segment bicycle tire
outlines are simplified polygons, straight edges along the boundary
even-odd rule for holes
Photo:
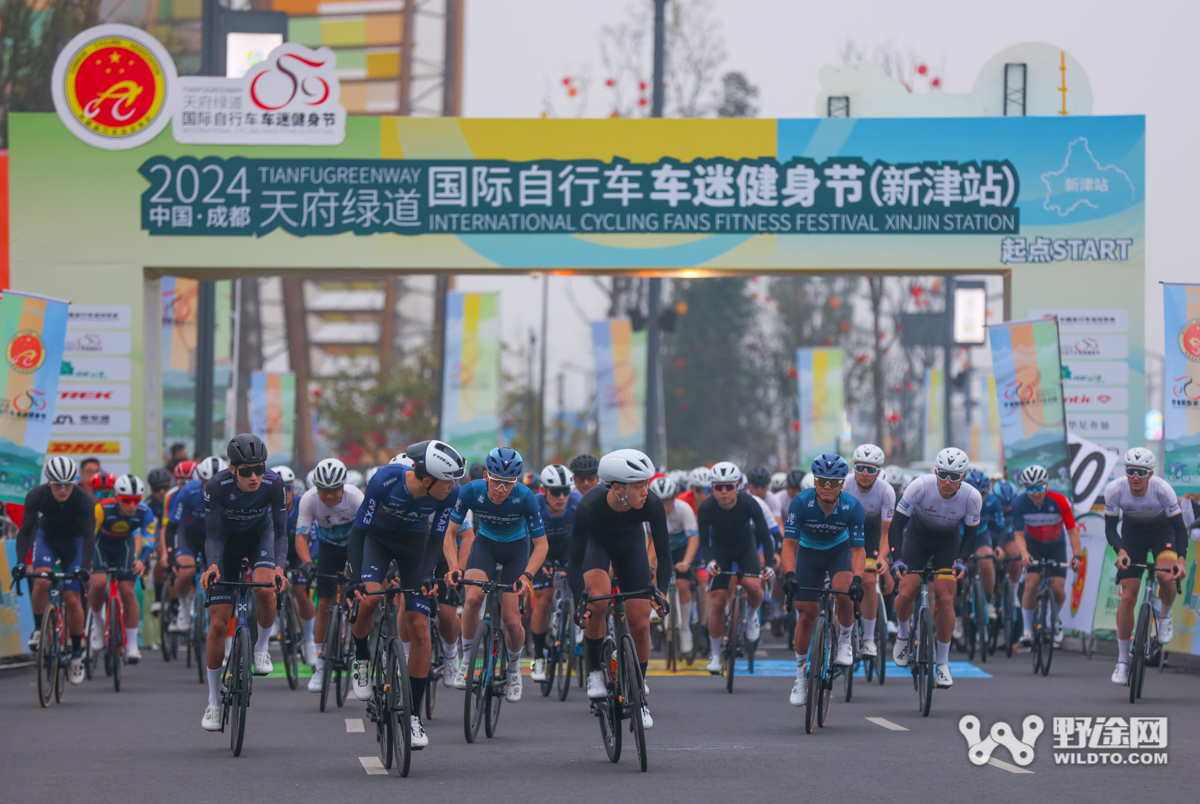
[[[621,716],[621,707],[620,692],[616,678],[617,664],[613,657],[617,647],[611,636],[606,636],[602,648],[602,657],[603,671],[606,678],[606,697],[598,705],[600,709],[599,717],[602,736],[607,756],[613,764],[619,761],[622,749]]]
[[[1046,596],[1039,594],[1036,604],[1036,617],[1033,627],[1032,655],[1033,671],[1035,675],[1040,674],[1042,666],[1045,632],[1045,618],[1047,606]]]
[[[962,602],[963,636],[965,651],[969,662],[975,659],[977,637],[976,630],[975,605],[972,583],[972,593],[964,595]]]
[[[857,617],[855,621],[852,625],[851,634],[852,653],[853,657],[851,666],[843,668],[843,679],[845,702],[851,702],[852,696],[854,677],[861,651],[859,643],[859,637],[861,625],[861,619]]]
[[[507,676],[507,650],[502,627],[494,632],[491,659],[492,664],[491,679],[486,691],[484,726],[485,736],[489,739],[494,737],[498,725],[500,709],[504,699],[503,691]],[[497,695],[496,688],[498,684],[502,691]]]
[[[229,691],[231,715],[231,749],[234,757],[240,756],[243,744],[246,712],[249,702],[249,686],[252,673],[252,662],[247,628],[238,628],[235,632],[228,673],[232,685]]]
[[[1140,696],[1141,690],[1141,681],[1144,674],[1149,635],[1149,625],[1152,614],[1150,604],[1144,601],[1140,607],[1134,634],[1133,642],[1130,647],[1129,685],[1130,691],[1130,703],[1134,704]]]
[[[920,613],[919,632],[919,655],[918,663],[922,670],[923,676],[919,692],[919,702],[923,716],[927,717],[931,709],[931,702],[936,683],[935,673],[934,628],[932,613],[929,608],[923,608]]]
[[[386,656],[386,645],[380,645],[371,665],[372,693],[371,701],[368,705],[376,726],[377,751],[381,763],[385,769],[390,770],[394,759],[394,750],[393,723],[388,710],[388,697],[384,679]],[[377,611],[385,607],[381,605]]]
[[[819,700],[827,668],[826,645],[827,622],[825,615],[821,612],[814,623],[808,652],[805,718],[805,733],[811,734],[817,724]]]
[[[624,687],[625,706],[629,714],[630,726],[638,756],[640,771],[645,772],[648,766],[644,727],[641,715],[643,704],[643,686],[637,654],[631,636],[624,634],[621,641],[621,657],[622,669],[621,676]]]
[[[298,663],[294,602],[289,588],[282,593],[283,601],[279,611],[283,618],[280,624],[279,641],[282,661],[289,689],[294,690],[298,687]]]
[[[681,608],[677,586],[673,582],[668,589],[668,603],[670,610],[667,616],[668,620],[667,635],[667,662],[666,669],[672,673],[677,672],[681,651],[680,652],[682,627],[680,623]]]
[[[345,604],[340,605],[340,638],[338,656],[340,676],[340,680],[336,687],[336,703],[339,708],[343,707],[348,697],[352,681],[355,652],[355,643],[347,615]]]
[[[108,635],[107,658],[111,662],[114,691],[120,693],[120,688],[122,661],[123,625],[121,607],[116,600],[110,599],[107,608]]]
[[[160,651],[165,662],[169,662],[173,658],[171,654],[172,632],[169,631],[168,624],[172,622],[170,603],[175,599],[168,598],[165,600],[157,602],[161,603],[158,617],[159,623]]]
[[[741,637],[739,617],[741,606],[739,598],[735,595],[727,609],[725,626],[725,638],[722,648],[723,665],[722,670],[726,677],[726,688],[728,694],[733,692],[736,664],[737,648]]]
[[[432,720],[436,709],[437,691],[445,671],[445,660],[444,651],[442,647],[440,633],[437,629],[435,621],[431,619],[430,624],[431,653],[430,670],[423,708],[427,720]]]
[[[43,616],[42,631],[38,648],[38,690],[40,703],[43,708],[48,707],[55,694],[55,688],[57,684],[60,655],[59,610],[51,603],[44,611]]]
[[[976,577],[974,587],[974,610],[975,630],[978,637],[978,647],[981,663],[987,663],[988,648],[986,637],[989,625],[989,618],[987,606],[987,598],[983,586],[982,580]]]
[[[559,617],[557,637],[556,662],[559,666],[556,671],[556,677],[559,701],[563,701],[567,699],[570,689],[570,684],[575,655],[574,650],[574,614],[573,603],[569,595],[565,595],[559,606]]]
[[[85,623],[83,645],[83,660],[85,672],[85,679],[90,680],[93,678],[95,658],[92,653],[91,646],[91,642],[89,636],[91,632],[91,619],[93,614],[89,605],[84,602],[85,613]]]
[[[61,703],[65,695],[66,688],[68,684],[68,679],[69,657],[67,665],[63,663],[62,656],[69,656],[70,653],[63,644],[60,651],[60,656],[54,689],[54,699],[56,703]]]
[[[826,724],[832,697],[833,675],[834,671],[832,661],[837,642],[834,626],[836,619],[829,621],[826,629],[824,671],[823,682],[819,691],[817,713],[817,726],[823,728]]]
[[[321,673],[322,685],[319,697],[319,711],[324,712],[326,709],[330,685],[339,683],[341,671],[338,669],[340,657],[338,653],[339,646],[338,639],[340,631],[340,620],[341,614],[340,607],[335,606],[331,609],[321,650],[321,655],[323,659]],[[337,669],[339,677],[335,680],[334,674]]]
[[[481,621],[477,630],[475,643],[468,658],[468,666],[466,676],[466,693],[464,697],[464,734],[467,743],[473,743],[476,738],[483,718],[491,667],[490,657],[492,625],[489,619]]]
[[[203,684],[207,683],[206,644],[208,627],[207,610],[203,593],[198,587],[194,590],[193,599],[193,615],[191,631],[191,638],[192,652],[196,662],[199,683]]]
[[[411,736],[412,694],[406,658],[398,637],[392,637],[387,644],[388,660],[387,711],[390,727],[389,731],[393,742],[393,767],[402,778],[409,774],[412,753]]]
[[[1048,676],[1054,651],[1054,632],[1049,595],[1047,595],[1043,603],[1045,611],[1039,610],[1039,619],[1043,613],[1047,619],[1039,621],[1050,625],[1043,625],[1041,657],[1041,673],[1043,677]]]
[[[884,685],[885,681],[887,663],[886,654],[888,635],[886,612],[881,602],[877,612],[875,632],[877,652],[874,662],[876,666],[876,675],[880,686]]]

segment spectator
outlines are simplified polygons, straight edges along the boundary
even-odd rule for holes
[[[90,493],[92,489],[92,481],[96,474],[100,472],[101,466],[99,459],[92,457],[83,459],[79,464],[80,470],[80,485]]]

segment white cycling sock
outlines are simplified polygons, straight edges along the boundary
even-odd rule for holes
[[[473,649],[475,640],[474,638],[468,638],[464,634],[462,639],[463,645],[463,658],[469,660],[469,658]]]
[[[458,645],[457,641],[452,642],[448,642],[444,640],[441,640],[444,656],[448,659],[453,659],[457,657],[458,653]]]
[[[839,642],[848,642],[850,639],[853,626],[841,626],[839,622],[838,629],[839,627]]]
[[[220,705],[220,685],[221,669],[208,669],[207,673],[209,692],[208,706]]]
[[[951,644],[950,642],[945,642],[937,641],[936,658],[936,663],[941,664],[949,664],[949,652]]]
[[[874,640],[875,634],[876,618],[872,618],[870,619],[864,618],[863,623],[864,635],[865,639]]]
[[[518,672],[520,668],[520,659],[521,655],[519,650],[515,654],[511,652],[509,653],[508,672]]]
[[[127,645],[137,648],[138,644],[138,627],[125,628],[126,640]]]
[[[796,657],[798,674],[799,675],[803,670],[807,660],[807,656],[804,654],[796,653],[795,656]]]
[[[1022,614],[1024,631],[1028,632],[1032,632],[1036,617],[1036,613],[1034,609],[1030,609],[1022,608]]]
[[[324,664],[324,658],[318,655],[314,669],[314,674],[317,675],[321,674]]]
[[[720,637],[710,637],[711,655],[719,656],[722,648],[722,643],[723,639]]]
[[[900,621],[897,625],[897,635],[898,639],[905,640],[909,639],[910,631],[910,623],[907,619]]]
[[[1118,649],[1118,663],[1129,664],[1130,650],[1131,640],[1125,640],[1117,639]]]
[[[1058,622],[1061,609],[1065,601],[1059,602],[1052,597],[1051,600],[1052,624]]]
[[[314,637],[315,617],[306,620],[301,618],[301,624],[303,636],[305,642],[314,642]]]
[[[271,634],[271,629],[268,627],[263,627],[260,625],[256,642],[254,648],[255,651],[269,651],[269,642]]]

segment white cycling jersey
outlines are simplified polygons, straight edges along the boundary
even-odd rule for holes
[[[891,486],[877,476],[876,481],[869,491],[863,492],[854,477],[849,478],[843,487],[843,491],[855,499],[863,506],[866,522],[889,521],[893,519],[896,506],[895,493]]]
[[[782,520],[786,517],[786,513],[791,499],[786,489],[783,489],[776,492],[767,492],[765,499],[772,513],[778,520]]]
[[[958,536],[960,525],[977,525],[981,522],[982,497],[979,491],[963,481],[955,494],[948,499],[943,498],[938,488],[937,477],[933,474],[927,474],[916,478],[907,487],[901,499],[895,506],[895,511],[910,517],[924,529],[938,535]]]
[[[315,486],[307,490],[300,499],[296,532],[309,534],[310,539],[314,537],[320,541],[340,546],[345,546],[357,512],[364,499],[363,491],[354,486],[348,484],[343,486],[342,499],[332,507],[323,504],[318,497],[318,490]],[[315,533],[310,532],[315,524]]]
[[[1165,523],[1166,518],[1181,513],[1181,508],[1176,494],[1168,482],[1157,476],[1151,476],[1145,494],[1136,497],[1130,489],[1127,477],[1119,477],[1108,484],[1105,493],[1105,515],[1121,516],[1126,527],[1134,527]]]
[[[778,522],[773,511],[764,499],[752,494],[750,496],[757,502],[762,510],[768,526],[768,530],[775,535],[780,531]]]
[[[686,502],[676,501],[666,518],[668,534],[673,535],[684,534],[689,537],[698,535],[698,526],[695,513]]]

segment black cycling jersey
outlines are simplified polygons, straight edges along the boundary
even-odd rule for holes
[[[701,553],[706,560],[715,560],[715,550],[728,551],[751,544],[757,544],[762,547],[765,563],[771,564],[774,553],[774,546],[762,508],[747,492],[739,492],[733,506],[729,509],[721,508],[714,495],[710,495],[699,507],[697,516]]]
[[[603,546],[610,553],[623,553],[637,540],[645,540],[645,523],[649,524],[657,559],[657,587],[665,593],[673,570],[664,506],[660,498],[651,491],[642,508],[619,512],[612,509],[607,500],[608,489],[601,483],[584,495],[576,507],[571,539],[569,572],[572,589],[583,590],[583,564],[589,540]]]
[[[205,549],[207,563],[221,566],[222,549],[228,541],[237,537],[262,534],[267,529],[272,529],[276,567],[285,566],[287,557],[287,516],[284,485],[276,472],[267,469],[257,490],[243,493],[237,486],[236,478],[231,469],[224,469],[204,485],[206,542]]]
[[[49,483],[33,488],[25,498],[23,521],[18,533],[16,546],[18,563],[23,563],[37,531],[41,530],[46,541],[55,545],[74,543],[76,539],[83,537],[82,568],[90,570],[95,543],[96,524],[95,519],[95,500],[77,484],[66,501],[61,503],[54,499]]]

